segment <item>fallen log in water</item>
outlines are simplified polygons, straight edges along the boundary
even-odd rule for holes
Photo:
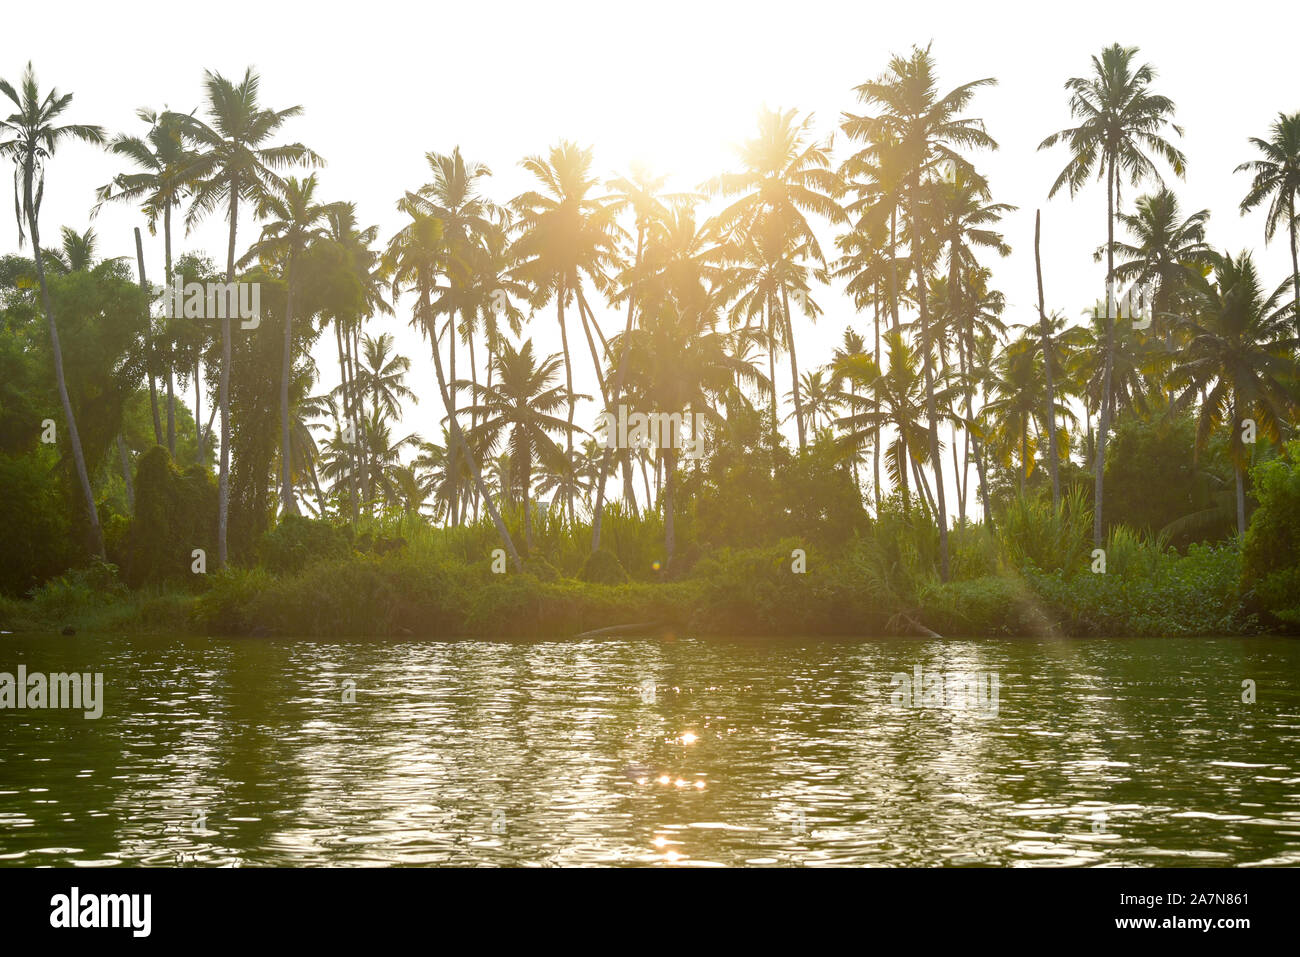
[[[579,639],[613,636],[630,635],[643,635],[661,631],[663,626],[658,622],[648,622],[619,625],[583,632],[572,637]]]

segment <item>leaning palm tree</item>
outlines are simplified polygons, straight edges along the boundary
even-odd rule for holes
[[[53,88],[42,98],[32,66],[29,62],[17,89],[7,81],[0,79],[0,91],[14,103],[16,111],[0,120],[0,157],[12,160],[15,168],[15,210],[21,247],[24,237],[24,222],[31,239],[36,277],[49,332],[57,388],[67,427],[74,464],[86,507],[92,551],[101,558],[105,557],[103,537],[77,426],[68,392],[56,319],[46,281],[38,224],[41,201],[44,192],[46,165],[62,142],[72,140],[99,144],[104,140],[101,128],[93,125],[56,123],[72,102],[72,94],[61,94]]]
[[[896,154],[893,161],[904,173],[906,205],[919,318],[920,344],[926,388],[926,410],[929,421],[929,454],[935,477],[935,491],[940,539],[940,576],[945,582],[949,576],[948,527],[938,428],[939,411],[931,357],[935,341],[930,322],[924,255],[928,229],[921,212],[927,194],[936,188],[937,170],[942,166],[973,182],[984,182],[956,148],[997,148],[997,143],[985,132],[982,120],[960,117],[980,88],[997,82],[990,77],[968,82],[940,96],[937,90],[936,63],[928,48],[914,48],[909,57],[893,56],[885,74],[856,88],[859,100],[880,110],[875,117],[846,115],[842,128],[852,138],[890,146],[883,151]]]
[[[1187,386],[1175,400],[1174,408],[1187,407],[1199,394],[1203,395],[1198,412],[1197,449],[1202,450],[1215,426],[1226,423],[1231,430],[1229,448],[1235,473],[1238,534],[1244,535],[1246,527],[1244,477],[1246,458],[1244,435],[1248,418],[1255,433],[1279,441],[1300,408],[1300,372],[1295,357],[1300,340],[1287,325],[1285,308],[1277,308],[1288,283],[1284,283],[1266,297],[1251,257],[1245,253],[1235,259],[1230,255],[1218,256],[1213,277],[1197,275],[1192,278],[1192,314],[1184,323],[1190,338],[1181,355],[1177,378]]]
[[[1300,113],[1287,115],[1280,113],[1272,128],[1269,140],[1254,137],[1250,140],[1263,155],[1262,159],[1249,161],[1238,166],[1237,171],[1253,172],[1254,176],[1250,190],[1241,202],[1242,214],[1268,200],[1268,207],[1265,228],[1266,242],[1272,239],[1279,224],[1285,221],[1289,236],[1292,265],[1292,284],[1297,329],[1300,329],[1300,263],[1297,251],[1297,233],[1300,229],[1297,207],[1300,196]]]
[[[310,242],[325,238],[324,224],[329,217],[343,212],[341,203],[321,204],[315,201],[317,181],[314,173],[301,180],[291,176],[286,179],[280,192],[268,192],[260,198],[257,209],[259,218],[268,220],[262,228],[261,236],[240,261],[241,266],[259,258],[264,264],[279,264],[287,286],[285,308],[280,390],[282,441],[281,498],[284,514],[295,514],[297,510],[290,470],[290,383],[292,368],[294,308],[297,279],[294,268]]]
[[[194,157],[182,174],[193,183],[193,193],[186,225],[192,225],[224,204],[229,227],[225,281],[228,287],[234,282],[238,215],[240,200],[260,201],[267,195],[284,187],[276,170],[299,164],[322,165],[320,157],[301,143],[271,146],[266,143],[287,121],[303,112],[299,105],[282,110],[264,109],[259,102],[260,78],[250,67],[238,84],[215,72],[206,71],[204,85],[210,124],[186,114],[164,114],[168,122],[178,122]],[[218,481],[218,563],[223,566],[227,556],[230,450],[229,404],[231,352],[230,309],[225,309],[221,322],[222,354],[218,397],[221,427],[221,445]]]
[[[178,114],[141,109],[135,114],[151,128],[144,137],[122,134],[115,137],[108,147],[112,152],[133,162],[140,171],[122,173],[97,191],[98,203],[91,209],[94,216],[104,202],[139,203],[145,215],[150,234],[156,236],[159,219],[163,228],[165,266],[164,273],[165,287],[171,287],[173,270],[172,245],[172,210],[180,205],[189,194],[191,181],[188,171],[193,164],[194,155],[187,147]],[[168,362],[166,372],[167,406],[167,442],[170,453],[175,454],[175,409],[173,364]]]
[[[1136,185],[1148,176],[1160,182],[1159,172],[1147,151],[1165,159],[1180,177],[1187,158],[1162,135],[1167,125],[1181,136],[1182,130],[1170,120],[1175,108],[1172,100],[1149,90],[1156,73],[1150,63],[1133,68],[1138,49],[1114,44],[1092,58],[1092,76],[1069,78],[1064,87],[1071,92],[1070,110],[1080,125],[1048,135],[1039,146],[1040,150],[1065,142],[1071,157],[1049,190],[1049,198],[1067,186],[1072,198],[1093,175],[1107,182],[1107,258],[1103,396],[1111,395],[1109,382],[1114,338],[1112,302],[1115,298],[1114,227],[1121,177]],[[1103,483],[1107,437],[1113,411],[1109,402],[1104,400],[1100,411],[1094,468],[1094,545],[1103,545]]]

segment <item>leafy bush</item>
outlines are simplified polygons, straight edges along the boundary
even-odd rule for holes
[[[193,550],[200,547],[211,557],[216,557],[217,487],[212,475],[201,466],[193,465],[183,471],[178,468],[165,448],[156,446],[140,456],[137,464],[135,513],[130,530],[129,560],[125,577],[133,587],[167,581],[195,581],[191,571]]]
[[[1154,554],[1128,564],[1125,573],[1114,570],[1109,561],[1106,574],[1026,573],[1032,590],[1043,600],[1046,611],[1059,622],[1062,633],[1072,636],[1147,636],[1156,637],[1241,634],[1250,632],[1256,625],[1242,602],[1239,587],[1241,555],[1235,545],[1213,546],[1191,545],[1186,556],[1147,547]]]
[[[285,515],[276,526],[263,534],[258,547],[259,564],[276,575],[298,572],[316,562],[346,558],[352,553],[346,532],[326,521],[295,515]],[[377,552],[393,550],[387,547],[381,549],[369,540],[367,545]],[[384,538],[379,540],[387,543],[393,540]]]
[[[0,593],[16,597],[66,568],[74,559],[70,547],[69,499],[56,472],[53,453],[35,452],[14,458],[0,453],[0,525],[5,539],[0,550]]]
[[[1059,508],[1054,507],[1049,497],[1020,496],[1012,500],[998,522],[998,535],[1003,551],[1014,568],[1073,574],[1075,570],[1086,567],[1086,557],[1090,554],[1093,517],[1091,505],[1081,490],[1077,489],[1065,495]]]
[[[1300,626],[1300,441],[1288,443],[1285,456],[1256,466],[1252,472],[1255,490],[1259,505],[1252,517],[1243,544],[1243,585],[1253,590],[1261,607],[1274,617],[1293,626]]]
[[[616,556],[611,552],[601,549],[590,554],[584,563],[578,577],[581,581],[602,584],[625,584],[628,580],[628,575]]]

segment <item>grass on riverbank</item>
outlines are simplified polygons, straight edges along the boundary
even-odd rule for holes
[[[543,560],[535,560],[526,573],[493,573],[490,559],[469,562],[415,547],[334,557],[277,572],[261,566],[195,577],[191,590],[176,586],[130,589],[118,581],[112,565],[73,571],[48,582],[23,602],[0,598],[0,629],[53,632],[69,627],[80,633],[182,633],[240,636],[396,636],[552,639],[630,623],[648,623],[647,633],[762,636],[923,634],[927,629],[948,637],[1089,635],[1148,636],[1245,634],[1263,630],[1239,585],[1241,560],[1236,546],[1195,546],[1185,555],[1121,536],[1112,536],[1110,568],[1097,575],[1088,566],[1041,571],[1029,557],[1014,568],[982,528],[965,528],[954,531],[954,580],[942,584],[929,568],[925,536],[869,536],[832,555],[805,549],[802,573],[794,539],[763,548],[724,550],[698,559],[687,574],[608,585],[564,576]]]

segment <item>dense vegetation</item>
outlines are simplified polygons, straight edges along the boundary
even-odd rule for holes
[[[1107,291],[1080,326],[1040,305],[1036,322],[1008,326],[990,262],[1011,252],[997,224],[1005,212],[976,163],[997,141],[969,112],[987,78],[942,92],[929,49],[914,49],[855,90],[863,113],[844,112],[840,155],[795,111],[763,113],[735,168],[683,194],[641,171],[601,182],[590,149],[566,142],[522,161],[537,187],[501,204],[487,197],[490,170],[460,154],[428,153],[429,182],[399,194],[405,225],[384,242],[349,203],[324,200],[315,152],[280,135],[301,110],[263,107],[257,76],[205,75],[203,105],[191,113],[140,111],[141,136],[65,122],[73,97],[41,89],[30,67],[17,86],[0,83],[15,112],[0,121],[0,156],[14,163],[20,249],[0,263],[0,628],[179,629],[218,634],[388,634],[560,636],[631,623],[646,633],[1228,634],[1300,627],[1300,456],[1292,422],[1300,399],[1299,114],[1282,115],[1246,156],[1241,210],[1266,209],[1266,240],[1289,240],[1293,273],[1270,289],[1249,255],[1212,246],[1208,211],[1184,212],[1163,174],[1184,172],[1173,108],[1134,49],[1112,45],[1066,84],[1074,125],[1042,141],[1064,164],[1052,193],[1105,180],[1109,230],[1096,255],[1107,263]],[[94,200],[133,204],[165,244],[154,287],[124,260],[98,261],[95,233],[63,227],[58,248],[41,246],[40,202],[61,142],[100,142],[119,165]],[[400,434],[403,408],[428,394],[379,323],[403,310],[429,343],[445,430],[437,437]],[[829,364],[800,372],[797,344],[830,284],[840,284],[859,311]],[[176,285],[257,283],[258,319],[166,306]],[[223,214],[230,230],[223,269],[195,250],[172,256],[183,225]],[[679,417],[651,434],[609,436],[627,410]],[[556,325],[563,351],[540,355],[526,326]],[[320,392],[317,358],[332,339],[339,385]],[[576,368],[594,370],[598,396],[574,391]],[[611,420],[577,420],[586,398]],[[621,319],[602,329],[593,302]]]

